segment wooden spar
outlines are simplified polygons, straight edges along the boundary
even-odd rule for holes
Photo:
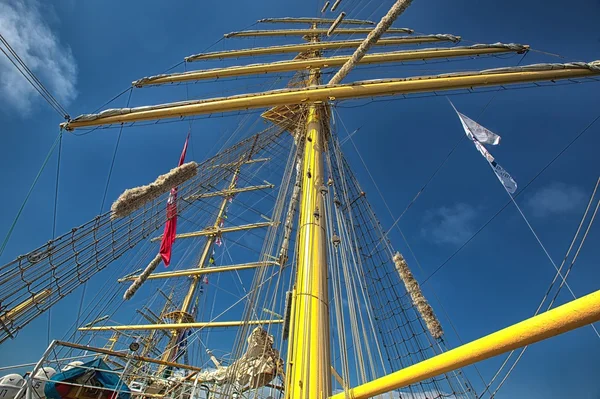
[[[51,289],[44,289],[31,297],[20,303],[0,316],[0,320],[4,323],[10,322],[14,318],[21,314],[33,306],[35,306],[42,303],[51,295],[52,291]]]
[[[311,68],[326,68],[342,66],[351,56],[336,56],[327,58],[311,59],[302,59],[228,67],[160,75],[140,79],[131,83],[133,86],[140,87],[152,85],[228,77],[245,76],[255,74],[276,73],[305,70]],[[508,45],[496,44],[454,47],[450,48],[430,48],[413,50],[377,53],[367,55],[360,60],[361,65],[371,64],[422,60],[444,58],[507,53],[511,52],[522,53],[529,50],[529,46],[513,44]]]
[[[196,268],[184,270],[156,273],[150,275],[147,279],[156,279],[167,278],[197,276],[208,274],[219,273],[265,267],[278,265],[278,263],[273,261],[267,261],[263,262],[259,262],[234,265],[223,266],[204,268],[200,269]],[[130,276],[117,280],[121,282],[135,279],[138,276]]]
[[[249,56],[258,56],[272,54],[295,53],[308,51],[325,50],[333,50],[347,48],[356,48],[364,41],[362,40],[349,40],[296,44],[254,48],[248,49],[222,51],[198,54],[189,56],[185,58],[185,62],[190,62],[211,59],[231,58]],[[455,43],[460,41],[461,37],[448,34],[436,34],[434,35],[406,36],[382,38],[374,46],[383,46],[402,45],[426,43],[449,41]]]
[[[323,35],[327,33],[327,29],[282,29],[280,30],[251,30],[247,31],[231,32],[224,35],[225,38],[238,37],[253,37],[276,36],[290,36]],[[373,29],[367,28],[345,28],[337,30],[337,34],[368,34]],[[386,31],[389,33],[399,33],[412,34],[414,30],[407,28],[390,28]]]
[[[334,12],[337,8],[341,2],[341,0],[336,0],[332,6],[331,8],[331,12]]]
[[[334,21],[334,19],[328,18],[312,18],[308,17],[306,18],[302,17],[298,18],[290,17],[285,17],[283,18],[268,18],[262,19],[256,22],[263,23],[304,23],[322,25],[331,25]],[[344,19],[341,25],[376,25],[373,21],[366,20],[352,19]]]
[[[330,37],[336,29],[342,22],[346,14],[343,11],[336,19],[329,28],[327,32],[327,36]]]
[[[218,196],[222,196],[231,197],[237,194],[251,191],[260,190],[270,189],[276,187],[272,184],[263,184],[265,185],[250,186],[238,188],[231,189],[227,189],[199,194],[196,194],[185,197],[185,201],[190,201]]]
[[[591,77],[600,75],[600,60],[590,63],[542,64],[504,68],[472,72],[360,82],[330,86],[321,86],[302,88],[293,88],[221,98],[165,104],[151,108],[147,107],[118,110],[112,110],[106,114],[87,115],[62,123],[61,127],[70,130],[83,127],[182,117],[194,115],[272,107],[282,105],[320,102],[358,98],[428,92],[532,82]]]
[[[325,13],[326,12],[328,7],[329,7],[330,1],[326,1],[324,5],[321,10],[321,14]]]
[[[184,364],[163,361],[147,357],[137,355],[133,354],[129,354],[90,346],[77,344],[69,342],[61,341],[55,341],[56,345],[61,346],[77,349],[84,351],[89,351],[122,358],[128,358],[140,361],[179,368],[195,371],[199,371],[202,369],[195,367]]]
[[[108,330],[119,331],[155,330],[184,330],[192,328],[219,328],[236,327],[246,325],[279,324],[283,323],[283,320],[276,320],[270,319],[268,320],[244,320],[234,321],[212,322],[201,322],[179,323],[150,324],[148,325],[126,325],[108,326],[86,327],[82,327],[77,330],[81,331],[104,331]]]
[[[205,236],[210,237],[216,237],[222,234],[233,232],[253,229],[273,226],[276,222],[259,222],[250,224],[228,227],[223,227],[223,228],[211,226],[211,228],[194,232],[185,233],[177,234],[176,239],[192,238]],[[152,238],[150,241],[154,242],[162,239],[162,235]],[[227,201],[226,197],[223,201]]]

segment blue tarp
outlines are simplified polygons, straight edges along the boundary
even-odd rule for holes
[[[103,387],[109,390],[119,390],[118,399],[130,399],[130,391],[128,387],[120,378],[116,373],[112,372],[109,366],[101,359],[96,359],[71,369],[54,375],[46,384],[44,390],[45,396],[50,399],[63,399],[55,386],[63,382],[71,382],[76,378],[93,369],[95,373],[94,377]],[[106,373],[100,370],[108,370]],[[111,394],[107,390],[106,394]]]

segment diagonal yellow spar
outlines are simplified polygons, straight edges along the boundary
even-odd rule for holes
[[[510,351],[515,349],[541,341],[595,322],[600,321],[600,291],[595,292],[523,321],[413,365],[394,372],[332,396],[328,399],[366,399],[428,379],[436,376]]]
[[[139,87],[152,85],[209,79],[250,75],[257,74],[286,72],[304,70],[312,68],[329,68],[343,65],[351,56],[338,56],[326,58],[300,59],[267,63],[192,71],[181,73],[165,74],[148,77],[132,82],[133,86]],[[360,64],[368,64],[409,61],[468,56],[506,53],[511,52],[522,53],[528,50],[530,46],[515,44],[484,44],[469,46],[446,48],[435,48],[368,54],[360,60]]]
[[[184,61],[188,62],[211,59],[217,59],[247,56],[252,56],[287,53],[294,53],[319,50],[328,50],[358,47],[364,40],[347,40],[296,44],[255,48],[236,50],[231,50],[197,54],[186,57]],[[401,45],[449,41],[455,43],[460,41],[461,37],[448,34],[437,34],[433,35],[411,36],[391,37],[381,39],[374,45],[379,46]]]
[[[135,108],[113,109],[96,114],[83,115],[59,125],[63,128],[70,130],[83,127],[182,117],[203,114],[272,107],[280,105],[308,103],[369,97],[438,91],[542,81],[590,77],[600,75],[600,60],[589,63],[537,64],[518,67],[499,68],[480,71],[394,79],[359,82],[329,86],[324,85],[305,88],[293,88],[204,100],[187,101]]]
[[[297,36],[310,36],[323,35],[327,33],[328,29],[281,29],[279,30],[254,30],[234,32],[228,33],[223,36],[226,38],[236,37],[281,36],[288,36],[292,35]],[[344,28],[335,30],[335,34],[368,34],[373,29],[367,28]],[[390,33],[401,33],[412,34],[414,30],[407,28],[390,28],[385,32]]]

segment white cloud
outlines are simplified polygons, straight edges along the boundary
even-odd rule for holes
[[[478,213],[474,207],[464,203],[458,203],[449,207],[444,206],[427,212],[425,216],[425,227],[422,228],[421,233],[426,237],[431,239],[435,242],[441,244],[461,244],[468,239],[474,233],[473,223]]]
[[[534,216],[538,217],[553,216],[561,214],[566,214],[581,209],[584,205],[586,200],[586,196],[582,189],[559,182],[555,182],[542,188],[529,197],[526,203],[531,210]]]
[[[51,17],[54,13],[46,8],[51,6],[42,5],[36,0],[0,0],[0,32],[15,51],[56,99],[65,107],[78,95],[75,89],[77,70],[76,63],[69,47],[61,43],[47,22],[46,14]],[[23,114],[31,110],[34,102],[42,99],[39,95],[3,54],[0,54],[0,99],[5,107],[15,110]]]

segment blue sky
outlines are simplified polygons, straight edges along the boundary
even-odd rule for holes
[[[32,0],[0,0],[0,30],[73,116],[92,111],[140,77],[158,73],[215,43],[223,33],[242,29],[258,19],[273,16],[314,16],[322,1],[199,2],[187,1],[175,5],[158,2],[78,2],[67,0],[43,5]],[[463,340],[473,339],[532,315],[553,276],[553,269],[513,206],[508,208],[424,286],[425,294],[437,293]],[[364,100],[339,104],[340,117],[350,131],[363,126],[353,139],[395,217],[399,215],[463,133],[449,102],[442,96],[370,103]],[[529,44],[534,49],[562,55],[567,62],[600,60],[600,34],[596,26],[600,15],[600,2],[588,0],[570,3],[535,0],[508,0],[501,4],[469,0],[451,2],[416,0],[395,25],[426,33],[451,33],[479,43],[510,42]],[[598,114],[598,83],[592,83],[452,96],[452,100],[459,110],[502,136],[502,145],[491,150],[501,165],[523,186]],[[417,278],[422,281],[508,200],[505,192],[471,144],[464,140],[400,224],[424,270],[417,269],[397,231],[391,233],[392,242],[407,255]],[[58,131],[59,117],[1,60],[0,69],[1,169],[4,177],[0,224],[0,234],[3,238]],[[517,199],[555,261],[563,258],[598,175],[597,152],[600,128],[597,123]],[[588,327],[531,347],[498,397],[526,398],[600,398],[599,367],[600,341]],[[118,131],[112,128],[83,136],[65,135],[63,143],[57,226],[59,234],[88,220],[98,213]],[[188,127],[184,122],[152,128],[130,128],[124,133],[107,196],[107,204],[126,188],[151,180],[171,167],[178,155]],[[51,238],[56,159],[52,160],[39,182],[0,262],[5,263]],[[348,80],[425,74],[517,64],[522,56],[426,64],[418,63],[355,71]],[[598,288],[599,229],[595,225],[568,281],[578,297]],[[0,346],[1,364],[35,360],[46,345],[45,321],[32,324],[17,341]],[[202,161],[239,119],[235,117],[195,121],[190,158]],[[385,228],[392,220],[350,142],[343,147]],[[191,97],[219,96],[227,90],[252,91],[265,82],[258,79],[220,84],[208,83],[190,88]],[[134,106],[186,98],[184,87],[135,90],[131,99]],[[345,0],[352,17],[378,19],[392,2]],[[287,42],[231,39],[217,43],[211,50]],[[558,58],[531,51],[522,63],[561,62]],[[459,344],[438,304],[431,299],[446,328],[450,347]],[[479,366],[485,378],[490,377],[501,360],[493,359]],[[74,320],[63,314],[52,331],[59,336]],[[15,343],[28,346],[26,355],[17,358]],[[11,26],[27,27],[11,37]],[[120,98],[111,106],[124,106],[127,98]],[[558,297],[561,303],[570,299],[564,292]],[[470,373],[471,381],[478,386],[477,375]]]

